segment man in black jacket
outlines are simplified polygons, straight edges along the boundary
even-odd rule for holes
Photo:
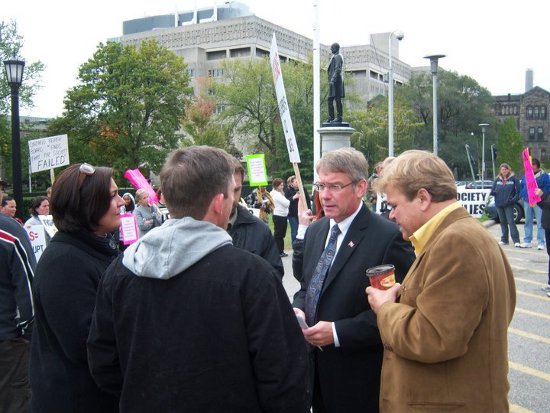
[[[304,413],[305,406],[306,345],[285,291],[274,269],[260,257],[233,246],[226,229],[233,205],[234,169],[230,156],[224,150],[203,146],[195,146],[176,150],[170,157],[160,175],[161,185],[171,219],[130,246],[109,268],[100,283],[88,341],[88,356],[91,372],[99,387],[120,396],[120,412],[184,411],[197,412],[265,412]]]
[[[28,363],[30,346],[29,342],[31,326],[34,318],[34,311],[31,288],[36,262],[27,233],[19,223],[10,217],[0,214],[0,373],[0,411],[4,412],[19,411],[27,411],[30,395],[30,388],[28,378]],[[3,196],[0,190],[0,202]]]
[[[244,168],[236,158],[233,157],[235,186],[234,197],[234,207],[229,220],[228,231],[232,238],[234,246],[251,252],[264,258],[280,275],[281,280],[284,275],[284,268],[279,251],[277,247],[273,236],[267,225],[254,215],[245,207],[240,204],[242,186],[244,175]]]

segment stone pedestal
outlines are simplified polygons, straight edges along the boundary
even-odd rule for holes
[[[350,123],[343,122],[338,124],[330,123],[324,123],[318,131],[321,138],[321,154],[324,155],[325,153],[339,148],[351,146],[350,137],[356,130],[348,125]]]

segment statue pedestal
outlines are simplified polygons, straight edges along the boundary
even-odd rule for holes
[[[321,138],[321,152],[323,156],[327,152],[340,148],[351,146],[350,137],[356,130],[348,125],[350,123],[343,122],[341,123],[324,123],[318,131]]]

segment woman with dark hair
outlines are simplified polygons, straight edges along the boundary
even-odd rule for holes
[[[49,209],[49,201],[48,197],[44,196],[38,196],[33,198],[31,202],[30,213],[31,217],[25,222],[25,227],[33,225],[43,225],[38,216],[41,215],[46,216],[50,214]],[[51,238],[47,231],[44,231],[45,240],[47,246]]]
[[[4,196],[1,202],[0,207],[0,213],[1,213],[9,217],[14,219],[22,225],[23,225],[23,222],[19,218],[15,216],[17,209],[16,201],[15,201],[13,197],[9,196]]]
[[[111,235],[120,225],[120,207],[125,203],[118,194],[118,188],[113,179],[113,169],[106,167],[94,167],[86,163],[73,165],[63,171],[53,185],[50,204],[54,222],[58,231],[42,255],[36,270],[33,286],[35,301],[35,322],[31,346],[30,377],[32,394],[31,412],[118,412],[118,399],[114,396],[103,392],[97,387],[90,374],[87,359],[86,343],[97,290],[100,279],[109,264],[118,254],[116,244]]]
[[[127,213],[133,213],[135,208],[135,200],[132,194],[128,192],[125,192],[122,197],[124,201],[124,212]]]

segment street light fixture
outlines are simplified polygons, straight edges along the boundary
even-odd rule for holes
[[[485,135],[487,128],[490,125],[486,123],[482,123],[478,125],[481,127],[482,131],[482,185],[482,189],[484,189],[485,177],[485,169],[486,171],[485,164]]]
[[[392,38],[395,37],[400,42],[404,37],[404,32],[397,30],[390,33],[388,42],[389,58],[388,86],[388,144],[389,156],[393,157],[394,155],[394,96],[393,98],[394,92],[393,70],[392,57]]]
[[[441,58],[445,57],[445,55],[440,54],[434,55],[425,56],[425,58],[429,59],[431,64],[431,70],[433,82],[433,152],[437,157],[438,153],[438,129],[437,88],[437,82],[438,60]]]
[[[19,97],[19,89],[22,83],[25,61],[14,59],[4,61],[7,81],[11,89],[11,117],[12,139],[12,165],[13,193],[17,208],[16,214],[19,218],[23,218],[23,206],[22,187],[21,164],[20,137]]]

